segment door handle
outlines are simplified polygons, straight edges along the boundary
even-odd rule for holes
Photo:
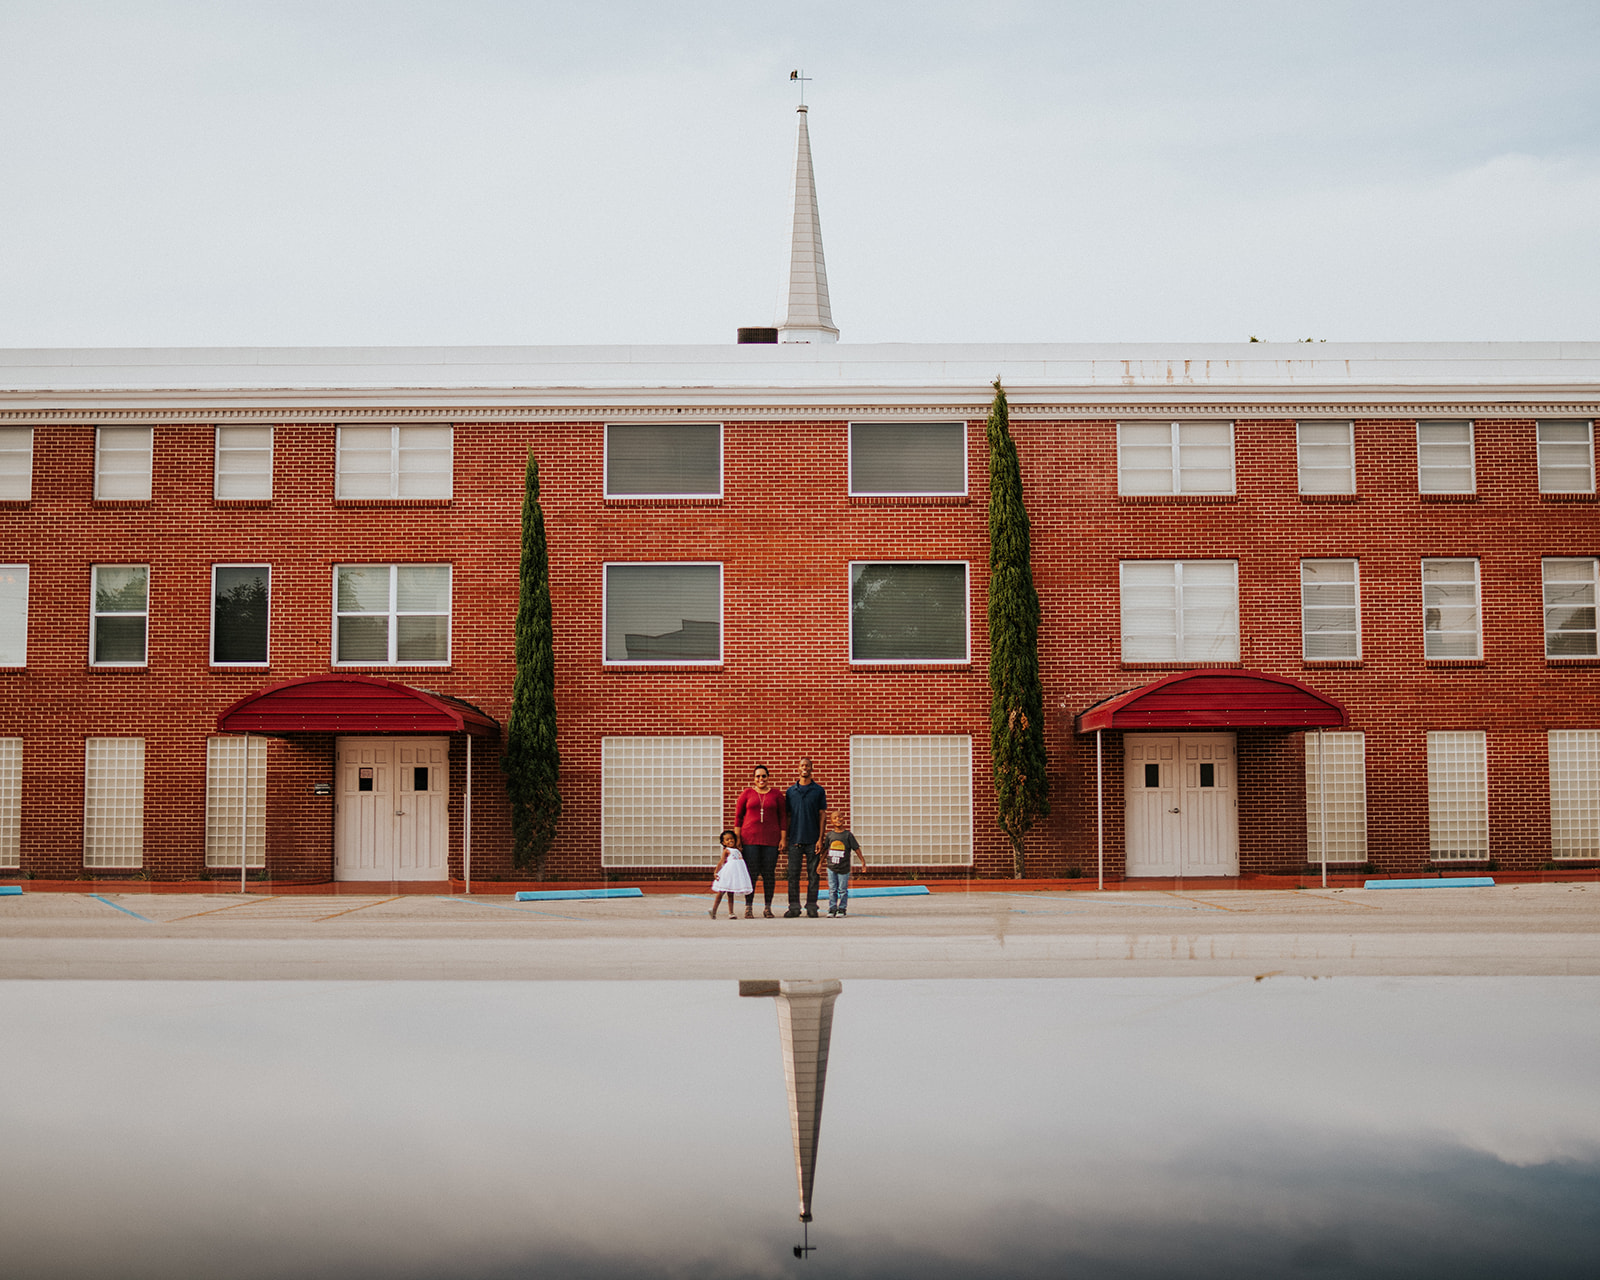
[[[1179,813],[1181,809],[1177,808],[1172,808],[1167,811],[1170,813]]]
[[[395,816],[405,816],[403,811],[397,810],[395,812]]]

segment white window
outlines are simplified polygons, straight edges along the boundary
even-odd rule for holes
[[[247,868],[265,866],[266,742],[263,738],[211,737],[207,743],[205,866],[215,868],[239,868],[242,854]]]
[[[339,664],[380,665],[401,663],[411,665],[446,665],[450,659],[451,573],[450,565],[361,564],[335,566],[335,661]]]
[[[1422,565],[1425,659],[1476,659],[1481,657],[1481,632],[1479,608],[1478,560],[1464,559],[1423,559]]]
[[[641,563],[604,565],[604,662],[614,663],[716,664],[722,661],[722,565],[713,563]]]
[[[0,738],[0,869],[20,869],[21,791],[23,748],[23,738]]]
[[[1547,657],[1593,657],[1600,653],[1597,643],[1597,573],[1600,563],[1594,557],[1581,558],[1544,558],[1542,563],[1545,651]]]
[[[1353,559],[1307,559],[1301,561],[1302,622],[1302,653],[1305,660],[1360,659],[1359,561]]]
[[[1356,492],[1353,445],[1353,424],[1348,421],[1302,421],[1297,424],[1297,450],[1298,486],[1300,494],[1352,494]]]
[[[211,661],[213,665],[263,665],[268,662],[270,605],[270,565],[213,565],[213,599]]]
[[[0,427],[0,501],[26,501],[31,499],[31,484],[33,452],[33,429],[29,427]]]
[[[608,737],[602,739],[602,785],[601,858],[603,867],[715,867],[720,859],[719,834],[723,826],[723,749],[721,737]]]
[[[1417,450],[1419,489],[1421,493],[1475,493],[1474,439],[1474,424],[1470,421],[1418,421],[1417,426]]]
[[[453,491],[453,426],[342,427],[338,428],[337,497],[343,499],[450,499]]]
[[[149,501],[152,493],[152,427],[99,427],[96,433],[96,467],[94,497],[101,500]]]
[[[1366,806],[1364,734],[1360,732],[1323,732],[1305,733],[1305,783],[1308,862],[1315,865],[1323,861],[1323,836],[1326,832],[1327,863],[1366,863]]]
[[[1548,733],[1551,818],[1551,852],[1553,858],[1600,859],[1600,730],[1555,730]]]
[[[148,565],[98,565],[93,568],[93,613],[91,623],[91,652],[93,665],[144,665],[147,660],[148,606]]]
[[[273,458],[274,428],[270,426],[218,426],[215,431],[214,498],[220,500],[254,500],[271,499],[273,491]]]
[[[144,740],[140,738],[90,738],[86,740],[83,863],[85,867],[136,868],[142,867],[144,799]]]
[[[932,866],[937,865],[971,866],[973,860],[971,754],[971,737],[963,735],[853,735],[850,740],[850,823],[870,865]]]
[[[1583,420],[1541,420],[1536,423],[1539,487],[1542,493],[1591,493],[1595,491],[1592,422]]]
[[[25,667],[27,660],[27,636],[29,581],[29,565],[0,565],[0,667]]]
[[[849,494],[857,496],[896,495],[913,496],[965,495],[967,491],[967,443],[965,422],[851,423],[849,429]]]
[[[1192,561],[1121,561],[1120,580],[1122,661],[1131,662],[1230,662],[1239,660],[1239,630],[1237,562],[1229,560],[1200,560]]]
[[[1235,490],[1233,424],[1229,422],[1174,422],[1166,423],[1119,423],[1118,430],[1119,493],[1126,495],[1167,494],[1232,494]]]
[[[605,493],[607,497],[630,498],[657,498],[720,497],[722,493],[722,426],[715,423],[608,424],[605,434]]]
[[[1485,860],[1489,856],[1486,737],[1482,731],[1427,733],[1430,842],[1430,856],[1434,861]]]
[[[964,562],[891,562],[850,564],[851,605],[851,661],[857,663],[967,662],[969,653],[968,599],[968,568]]]

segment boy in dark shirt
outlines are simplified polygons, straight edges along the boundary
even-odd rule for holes
[[[821,840],[822,855],[826,864],[829,893],[829,916],[846,916],[852,853],[859,859],[862,870],[866,869],[866,862],[860,844],[848,828],[848,813],[842,806],[838,811],[829,813],[830,827]]]

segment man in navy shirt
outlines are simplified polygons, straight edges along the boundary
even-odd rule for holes
[[[795,918],[801,915],[799,878],[802,861],[807,875],[806,914],[813,919],[818,917],[818,843],[825,826],[823,819],[828,809],[825,789],[812,778],[813,763],[808,757],[799,762],[799,779],[787,791],[785,796],[788,816],[787,844],[788,856],[788,906],[784,917]]]

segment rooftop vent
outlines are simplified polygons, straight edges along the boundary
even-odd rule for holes
[[[742,344],[778,344],[778,329],[774,327],[740,327],[737,332],[737,343]]]

